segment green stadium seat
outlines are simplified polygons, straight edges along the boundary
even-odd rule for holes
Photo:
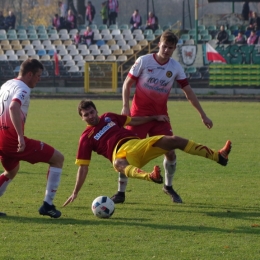
[[[205,28],[206,30],[205,25],[198,25],[197,29],[199,30],[197,31],[205,30]]]
[[[18,33],[17,38],[19,41],[27,40],[28,38],[27,34],[19,34]]]
[[[27,32],[28,36],[30,34],[37,34],[37,31],[34,29],[28,29]]]
[[[160,36],[163,32],[163,30],[161,29],[156,29],[154,33],[155,36]]]
[[[195,73],[197,71],[196,67],[190,66],[192,67],[188,67],[185,69],[185,73],[190,73],[188,74],[192,73]]]
[[[17,40],[18,39],[16,34],[9,34],[11,35],[7,35],[7,39],[11,41],[12,40]]]
[[[209,33],[207,29],[203,30],[200,30],[199,33],[202,37],[202,39],[204,35],[208,35]]]
[[[0,40],[7,40],[7,36],[4,34],[0,34]]]
[[[98,29],[96,24],[91,24],[90,27],[92,30]]]
[[[149,34],[145,36],[145,39],[149,41],[151,41],[155,39],[155,38],[154,34]]]
[[[26,29],[27,29],[28,32],[31,28],[32,29],[36,30],[36,29],[34,25],[28,25]]]
[[[86,29],[86,25],[82,24],[78,26],[78,29],[79,31],[84,29],[85,30]]]
[[[43,41],[44,40],[48,40],[49,38],[47,34],[38,34],[38,39]]]
[[[232,33],[236,30],[240,30],[239,29],[238,25],[231,25],[230,28],[230,29]]]
[[[44,28],[39,27],[41,28],[37,29],[37,33],[38,35],[41,34],[47,34],[47,30]]]
[[[38,25],[36,28],[37,31],[42,30],[46,30],[46,27],[43,25]]]
[[[163,31],[165,31],[171,28],[172,27],[168,25],[164,25],[162,28]]]
[[[211,39],[212,41],[212,36],[209,34],[204,34],[206,35],[201,35],[201,41],[206,42],[210,41]]]
[[[149,29],[145,29],[147,30],[144,30],[143,34],[144,36],[151,35],[153,34],[153,30]]]
[[[207,28],[207,29],[209,32],[212,31],[216,31],[216,25],[209,25]]]
[[[129,29],[129,28],[128,24],[121,24],[119,27],[120,30]]]
[[[188,34],[182,34],[180,38],[181,39],[184,41],[189,40],[190,39],[190,35]]]
[[[37,40],[38,38],[37,34],[29,34],[28,37],[29,40]]]
[[[112,24],[109,26],[109,30],[111,30],[118,29],[118,25],[114,24]]]
[[[108,29],[108,26],[106,24],[102,24],[98,26],[98,29],[100,32],[104,29]]]
[[[16,26],[16,28],[17,32],[18,30],[22,29],[26,30],[26,27],[23,25],[20,25]]]

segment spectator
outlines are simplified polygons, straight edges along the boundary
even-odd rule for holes
[[[53,19],[52,22],[52,26],[58,30],[59,30],[63,28],[63,19],[61,19],[61,17],[57,14],[55,14]]]
[[[116,24],[116,19],[118,15],[118,9],[119,5],[118,0],[108,0],[107,3],[108,12],[109,26],[112,24]]]
[[[4,18],[3,13],[4,12],[0,11],[0,29],[5,29],[5,16]]]
[[[158,18],[151,12],[149,12],[148,17],[146,24],[146,25],[145,29],[149,29],[153,30],[153,33],[157,28],[158,30]]]
[[[88,21],[88,25],[91,25],[94,19],[96,11],[94,6],[92,5],[91,1],[88,1],[88,3],[86,9],[86,20]]]
[[[247,0],[246,2],[244,2],[242,9],[242,16],[245,21],[248,21],[249,19],[249,14],[250,10],[249,3]]]
[[[73,40],[75,45],[79,45],[82,41],[82,38],[79,32],[78,32],[74,35]]]
[[[5,22],[5,28],[6,30],[11,29],[15,29],[16,17],[12,11],[9,11],[9,15],[6,17]]]
[[[72,10],[68,10],[68,13],[66,17],[65,18],[65,27],[69,32],[69,30],[77,28],[77,20]]]
[[[234,41],[235,41],[236,44],[246,44],[247,42],[247,41],[246,37],[242,31],[240,31],[237,36],[236,36]]]
[[[248,37],[247,42],[248,45],[252,45],[257,44],[258,40],[258,36],[256,35],[256,31],[255,30],[251,30],[250,36]]]
[[[60,17],[61,17],[65,18],[67,11],[67,5],[61,1],[58,1],[58,6],[60,10]]]
[[[217,40],[218,40],[217,44],[224,44],[228,43],[229,34],[227,32],[224,27],[224,26],[223,24],[220,28],[220,30],[217,35]]]
[[[81,43],[82,42],[84,44],[88,45],[88,46],[92,44],[93,44],[94,40],[94,33],[91,28],[90,26],[87,26],[83,36],[82,39]]]
[[[107,24],[108,16],[108,11],[107,4],[108,3],[104,2],[103,1],[101,10],[100,12],[103,24]]]
[[[257,31],[260,30],[260,16],[259,18],[256,12],[252,12],[252,16],[249,21],[249,27],[248,25],[247,30],[253,30]]]
[[[142,18],[139,13],[139,10],[137,9],[135,9],[134,12],[131,17],[130,22],[131,26],[131,30],[132,32],[136,29],[140,29],[140,28],[142,24]]]

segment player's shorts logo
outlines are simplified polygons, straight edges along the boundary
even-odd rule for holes
[[[167,71],[166,74],[167,77],[170,78],[172,77],[173,73],[171,71]]]

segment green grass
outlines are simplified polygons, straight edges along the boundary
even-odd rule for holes
[[[45,190],[47,165],[41,164],[31,165],[22,161],[20,171],[0,200],[0,210],[5,211],[9,216],[0,219],[0,259],[92,259],[106,259],[110,260],[121,259],[157,259],[161,260],[176,259],[231,259],[259,259],[260,251],[260,210],[259,191],[260,177],[259,173],[260,165],[259,158],[260,146],[259,135],[260,123],[259,118],[260,104],[243,102],[201,102],[204,109],[215,125],[210,131],[202,124],[199,115],[188,102],[169,101],[169,112],[174,133],[217,149],[221,148],[227,139],[232,139],[233,146],[228,167],[223,167],[209,160],[177,151],[178,163],[174,184],[175,188],[185,201],[182,205],[173,204],[161,190],[162,185],[132,179],[128,182],[126,203],[116,206],[116,210],[111,219],[97,219],[92,213],[90,207],[94,198],[101,195],[113,195],[117,189],[117,176],[108,160],[94,154],[87,179],[77,199],[65,208],[60,208],[74,188],[77,166],[74,164],[79,137],[85,126],[76,112],[79,100],[32,100],[26,125],[26,135],[32,138],[43,140],[63,152],[65,160],[61,183],[55,199],[56,208],[63,210],[61,219],[53,219],[39,215],[37,211],[42,202]],[[110,111],[119,113],[121,109],[121,101],[107,101],[97,100],[96,103],[99,113]],[[158,158],[144,167],[150,171],[155,164],[162,165],[162,158]]]

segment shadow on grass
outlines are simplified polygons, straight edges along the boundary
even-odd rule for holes
[[[4,223],[5,221],[12,222],[35,224],[44,224],[49,225],[51,222],[51,225],[58,225],[62,227],[65,225],[85,225],[94,225],[99,226],[104,225],[104,229],[109,226],[115,227],[124,226],[128,226],[147,228],[151,228],[160,230],[174,230],[205,233],[210,233],[214,232],[221,233],[230,233],[253,234],[260,234],[260,226],[244,226],[236,227],[232,229],[219,228],[215,227],[198,226],[180,225],[172,224],[174,225],[157,224],[149,223],[150,219],[146,219],[122,218],[118,218],[114,217],[107,219],[83,220],[68,218],[64,217],[59,219],[44,218],[35,218],[16,216],[7,216],[5,217],[1,217],[1,222]],[[239,213],[245,215],[247,213]],[[251,213],[248,214],[251,216]]]

